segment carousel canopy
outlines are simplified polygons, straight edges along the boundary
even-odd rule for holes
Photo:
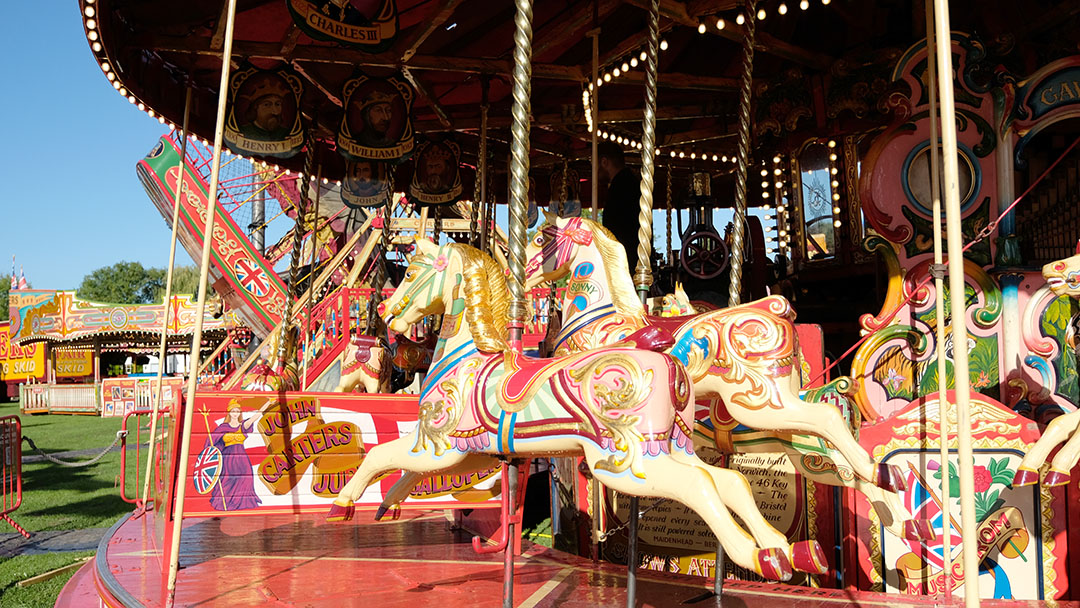
[[[659,61],[658,153],[663,164],[721,175],[731,172],[737,141],[737,110],[745,20],[755,19],[753,146],[775,150],[810,133],[818,136],[886,122],[892,67],[907,48],[925,35],[924,4],[919,0],[767,0],[750,9],[733,0],[660,0],[662,46]],[[441,137],[453,132],[463,163],[475,166],[483,101],[489,101],[489,148],[495,170],[503,172],[509,152],[514,3],[507,0],[464,1],[459,0],[239,0],[232,57],[234,68],[287,69],[302,82],[299,116],[327,152],[320,155],[324,176],[340,180],[346,167],[335,143],[346,109],[347,84],[361,74],[375,78],[397,77],[412,89],[412,128],[417,135]],[[534,3],[532,70],[532,165],[540,169],[577,161],[577,173],[587,180],[591,147],[584,95],[598,93],[600,133],[622,144],[631,163],[638,152],[643,102],[643,65],[648,1],[642,0],[548,0]],[[199,138],[212,139],[225,29],[225,0],[202,0],[165,4],[148,0],[80,0],[87,38],[105,76],[128,101],[165,123],[181,124],[187,85],[194,89],[190,128]],[[1008,63],[1014,73],[1027,73],[1052,59],[1077,52],[1079,4],[1067,1],[1039,0],[1029,3],[965,0],[952,2],[952,29],[972,33],[984,44],[987,64]],[[305,154],[269,159],[273,163],[302,172]],[[593,34],[597,36],[600,80],[592,81]]]

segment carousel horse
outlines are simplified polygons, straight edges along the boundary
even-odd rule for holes
[[[387,363],[389,358],[388,349],[382,341],[375,337],[363,335],[354,335],[346,347],[342,357],[341,379],[338,385],[334,388],[332,392],[354,392],[357,388],[362,387],[366,393],[380,393],[380,385],[384,383],[388,367]]]
[[[820,547],[814,540],[790,544],[759,512],[748,482],[741,474],[707,465],[692,452],[693,388],[684,368],[670,355],[635,347],[657,341],[663,333],[649,329],[620,344],[556,359],[533,359],[508,348],[505,336],[509,296],[503,269],[491,258],[466,244],[439,245],[420,239],[401,285],[378,309],[392,331],[404,332],[431,314],[444,314],[433,364],[422,385],[418,426],[408,435],[373,447],[335,500],[326,519],[333,521],[352,519],[355,501],[378,475],[400,469],[412,480],[431,474],[483,469],[495,464],[494,457],[544,457],[582,453],[596,480],[625,494],[669,498],[686,504],[701,516],[724,545],[733,561],[767,578],[786,581],[793,569],[821,573],[827,567]],[[753,536],[744,531],[728,511],[728,506],[743,519]]]
[[[681,284],[677,282],[674,293],[663,296],[661,305],[660,316],[666,318],[698,314],[694,307],[691,303]]]
[[[1070,472],[1080,460],[1080,413],[1080,409],[1051,420],[1038,442],[1025,454],[1018,468],[1013,482],[1013,486],[1024,486],[1037,483],[1040,477],[1039,470],[1055,447],[1061,443],[1065,444],[1052,460],[1050,469],[1042,483],[1047,486],[1056,486],[1068,484],[1071,478]],[[1052,292],[1058,295],[1080,299],[1080,243],[1078,243],[1077,255],[1045,265],[1041,271]]]
[[[677,340],[669,352],[687,367],[698,396],[711,401],[710,419],[716,427],[708,432],[716,446],[732,444],[728,435],[736,425],[724,423],[731,419],[753,429],[772,432],[799,472],[815,482],[852,487],[867,496],[885,526],[894,535],[915,540],[934,538],[927,521],[912,519],[897,492],[907,488],[899,467],[875,462],[855,440],[838,410],[827,403],[807,402],[798,398],[801,385],[792,308],[786,299],[775,295],[751,303],[687,317],[665,319],[647,316],[633,287],[623,246],[600,224],[586,218],[548,218],[526,249],[528,288],[571,274],[563,302],[562,332],[557,341],[556,355],[583,352],[622,340],[629,334],[654,324],[671,329]],[[835,446],[826,460],[819,453],[805,455],[789,441],[798,432],[823,438]]]

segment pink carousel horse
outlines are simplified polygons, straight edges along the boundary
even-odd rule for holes
[[[760,515],[747,480],[741,474],[707,465],[692,452],[693,389],[685,369],[670,355],[631,347],[646,342],[649,336],[637,335],[625,343],[554,359],[531,359],[508,348],[505,336],[509,296],[503,270],[491,258],[468,246],[455,243],[441,247],[421,239],[400,287],[378,309],[391,330],[404,332],[430,314],[444,314],[433,363],[421,387],[419,425],[410,435],[373,447],[332,505],[328,520],[346,520],[354,516],[354,503],[376,476],[402,468],[413,480],[426,475],[492,467],[496,456],[548,456],[583,454],[597,481],[626,494],[668,498],[682,502],[699,513],[726,548],[733,561],[767,578],[783,580],[791,576],[791,567],[810,572],[824,572],[824,555],[815,540],[788,545],[787,540]],[[728,511],[728,507],[743,519],[753,536],[744,531]]]
[[[886,528],[899,537],[915,539],[933,538],[933,533],[926,521],[912,519],[896,492],[906,489],[903,475],[897,466],[876,463],[853,437],[838,410],[827,403],[807,402],[799,398],[801,383],[792,307],[784,297],[772,296],[743,305],[677,318],[648,317],[634,290],[623,247],[601,224],[585,218],[555,218],[549,216],[526,249],[528,288],[570,275],[562,304],[562,331],[556,342],[556,355],[584,352],[613,343],[648,325],[660,325],[673,331],[677,342],[668,352],[686,366],[698,396],[712,400],[710,440],[717,446],[730,445],[730,418],[747,427],[774,433],[777,448],[786,451],[799,472],[816,482],[853,487],[867,496]],[[791,441],[793,433],[806,433],[828,440],[835,448],[806,454]]]
[[[1035,484],[1039,481],[1039,469],[1046,461],[1051,451],[1060,444],[1065,444],[1052,460],[1050,469],[1042,483],[1047,486],[1057,486],[1069,483],[1071,476],[1070,472],[1080,460],[1080,435],[1077,431],[1080,426],[1080,409],[1053,419],[1035,445],[1026,453],[1017,470],[1013,485],[1020,486]],[[1077,255],[1045,265],[1041,271],[1052,292],[1060,296],[1067,296],[1080,299],[1080,243],[1078,243]],[[1075,342],[1071,345],[1076,348]]]

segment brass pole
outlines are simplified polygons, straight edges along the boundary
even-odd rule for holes
[[[175,515],[171,534],[169,571],[167,581],[167,594],[170,605],[174,597],[179,564],[180,543],[188,478],[192,422],[196,394],[207,291],[215,213],[219,184],[220,162],[231,62],[236,0],[228,0],[226,23],[219,90],[209,191],[207,201],[207,215],[200,264],[200,277],[196,316],[189,363],[188,382],[185,399],[179,460],[180,464],[176,485],[176,500]]]
[[[730,274],[728,306],[734,306],[741,303],[741,297],[745,232],[747,208],[747,179],[749,163],[750,131],[750,111],[755,32],[756,28],[755,0],[749,0],[745,7],[746,12],[744,25],[743,56],[738,113],[738,140],[736,179],[736,192],[730,256]]]
[[[967,608],[977,608],[980,604],[978,585],[978,564],[974,494],[973,458],[971,439],[969,361],[968,363],[965,288],[962,224],[959,194],[955,103],[952,76],[951,31],[947,0],[934,0],[938,87],[940,91],[941,121],[944,167],[943,183],[945,192],[949,284],[952,326],[959,465],[965,603]],[[943,478],[948,476],[947,463],[943,463]]]
[[[314,336],[311,325],[311,314],[313,306],[315,279],[315,271],[318,258],[318,232],[322,171],[321,162],[317,169],[315,179],[315,194],[310,243],[312,248],[308,273],[308,296],[305,308],[305,328],[304,332],[305,344],[303,360],[302,390],[307,390],[308,384],[307,375],[310,357],[312,352]]]
[[[174,198],[170,249],[163,306],[162,333],[159,345],[159,367],[155,381],[156,395],[153,399],[153,406],[151,415],[150,440],[147,457],[146,473],[143,488],[143,510],[147,510],[145,502],[150,494],[151,474],[156,443],[157,420],[162,399],[162,388],[167,352],[168,327],[171,309],[172,287],[178,229],[179,204],[181,197],[183,178],[185,171],[188,128],[193,90],[189,81],[185,96],[185,107],[182,122],[180,160],[178,164],[178,178]],[[97,347],[95,366],[95,374],[99,374],[100,364],[100,351]]]
[[[532,23],[532,0],[516,0],[512,120],[512,136],[510,166],[510,209],[508,242],[509,246],[509,288],[511,301],[509,309],[510,327],[510,341],[513,348],[520,351],[524,325],[528,314],[524,291],[524,268],[529,164],[529,160]]]
[[[644,108],[641,158],[642,162],[640,181],[639,218],[637,253],[638,260],[634,278],[635,285],[644,302],[653,279],[651,271],[653,196],[655,154],[655,135],[657,92],[657,57],[659,50],[659,0],[651,0],[648,27],[647,57],[645,69],[645,103]]]
[[[597,23],[597,28],[590,32],[592,39],[592,72],[590,106],[588,110],[591,114],[593,128],[591,134],[591,179],[590,183],[591,189],[591,218],[599,222],[598,207],[598,181],[599,177],[598,138],[599,125],[598,120],[599,68],[599,28]]]
[[[934,28],[934,4],[927,2],[926,7],[927,45],[928,56],[930,145],[928,159],[930,163],[930,181],[933,212],[933,250],[934,263],[931,269],[935,282],[936,340],[936,349],[938,380],[939,424],[940,457],[942,465],[941,503],[943,528],[942,536],[943,550],[943,571],[946,575],[943,593],[946,600],[952,597],[951,541],[951,505],[949,477],[949,445],[950,423],[948,417],[951,408],[946,393],[945,339],[946,339],[943,250],[941,232],[942,227],[940,185],[940,153],[939,142],[937,74]]]

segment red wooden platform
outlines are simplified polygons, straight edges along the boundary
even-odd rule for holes
[[[501,607],[502,555],[477,555],[471,548],[469,535],[453,528],[442,512],[405,513],[400,521],[327,524],[317,515],[266,515],[185,520],[175,606],[362,606],[384,608],[417,608],[423,606]],[[122,519],[103,539],[96,557],[72,578],[57,600],[57,607],[110,606],[166,606],[160,558],[151,540],[152,517]],[[578,608],[625,606],[625,569],[526,543],[515,569],[515,605],[524,608],[555,607]],[[729,581],[725,582],[724,607],[810,608],[851,605],[863,608],[896,608],[938,606],[941,600]],[[714,606],[715,601],[702,595],[711,588],[711,580],[641,570],[638,582],[639,607]],[[1042,602],[1010,602],[983,600],[987,608],[1043,606]],[[1080,602],[1058,602],[1055,606],[1080,608]]]

